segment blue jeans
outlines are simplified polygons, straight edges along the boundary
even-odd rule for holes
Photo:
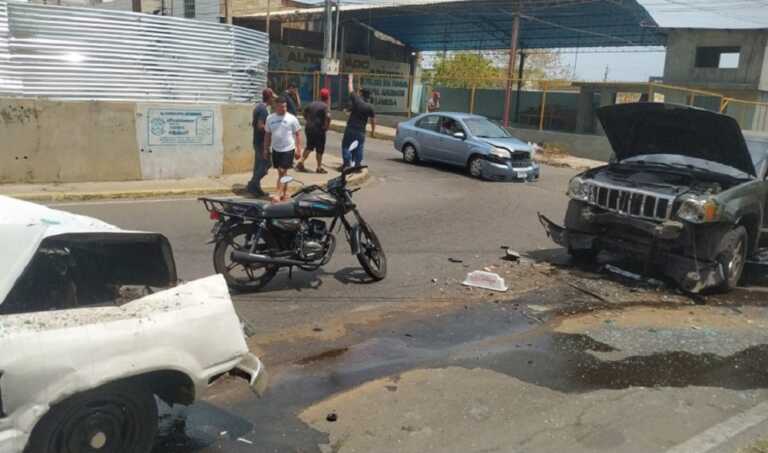
[[[264,144],[254,144],[255,158],[252,178],[247,185],[246,190],[250,192],[257,192],[261,191],[261,181],[267,174],[271,164],[269,160],[264,158]]]
[[[363,159],[364,151],[365,133],[360,131],[349,129],[345,131],[342,142],[342,151],[343,165],[346,167],[353,166],[361,166]],[[354,141],[358,141],[358,145],[356,149],[350,151],[350,146]]]

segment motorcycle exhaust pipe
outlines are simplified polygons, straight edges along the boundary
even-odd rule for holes
[[[231,254],[231,259],[236,262],[251,264],[272,264],[282,266],[304,266],[308,264],[306,261],[294,260],[283,258],[276,258],[260,254],[252,254],[248,252],[240,251],[233,251]]]

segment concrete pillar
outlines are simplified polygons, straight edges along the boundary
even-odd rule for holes
[[[600,93],[600,105],[601,107],[615,104],[617,91],[616,89],[608,88],[601,88]],[[595,133],[600,135],[604,135],[604,132],[600,123],[597,120],[595,123]]]
[[[581,86],[577,104],[576,133],[591,133],[593,129],[594,120],[593,103],[594,91]]]

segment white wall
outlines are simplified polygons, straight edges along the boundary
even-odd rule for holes
[[[196,15],[195,19],[203,21],[219,22],[220,12],[220,0],[195,0],[195,11]],[[168,13],[166,14],[184,18],[184,0],[169,0],[170,5]]]

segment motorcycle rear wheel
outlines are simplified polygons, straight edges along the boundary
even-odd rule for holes
[[[257,291],[262,288],[274,278],[279,269],[279,265],[263,264],[243,264],[232,261],[231,256],[231,251],[249,251],[253,240],[253,227],[249,225],[239,225],[231,230],[226,236],[216,243],[213,256],[214,271],[223,275],[230,289],[245,292]],[[279,248],[279,244],[268,231],[263,231],[255,251],[260,251]]]
[[[367,274],[375,281],[383,280],[386,276],[387,272],[387,259],[382,246],[377,236],[371,227],[365,223],[360,224],[360,249],[357,255],[357,259]]]

